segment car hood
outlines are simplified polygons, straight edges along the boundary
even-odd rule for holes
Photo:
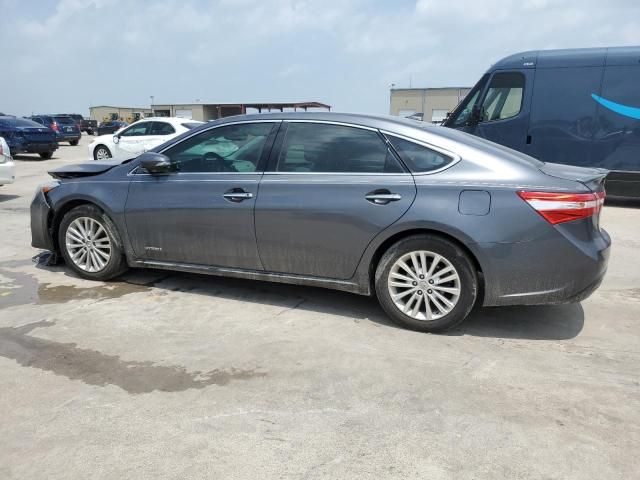
[[[89,163],[75,164],[61,167],[48,171],[49,175],[57,179],[63,179],[83,177],[98,175],[105,172],[128,161],[112,160],[106,160],[102,161],[93,161]]]

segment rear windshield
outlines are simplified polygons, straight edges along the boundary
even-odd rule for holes
[[[0,126],[7,127],[35,127],[42,128],[42,125],[33,121],[27,119],[15,118],[14,119],[10,118],[6,119],[0,119]]]
[[[181,125],[186,128],[188,129],[192,129],[197,127],[203,124],[199,123],[182,123]]]
[[[71,117],[67,116],[55,116],[54,118],[57,123],[71,125],[75,125],[75,122]]]

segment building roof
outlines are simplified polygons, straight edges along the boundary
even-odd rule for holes
[[[306,102],[259,102],[255,103],[249,102],[227,102],[223,103],[207,102],[191,102],[181,103],[177,102],[173,103],[155,103],[153,107],[169,105],[199,105],[221,107],[239,107],[259,109],[265,109],[304,108],[318,108],[331,109],[331,105],[326,104],[314,101],[308,101]]]
[[[89,109],[96,108],[104,108],[121,109],[142,110],[151,110],[151,108],[149,107],[141,107],[121,106],[115,106],[101,105],[98,105],[94,106],[90,106]]]

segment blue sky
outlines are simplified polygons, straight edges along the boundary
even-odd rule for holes
[[[421,86],[471,86],[489,65],[504,56],[521,50],[640,44],[640,2],[633,0],[534,0],[512,1],[496,0],[447,2],[434,0],[150,0],[0,0],[0,65],[4,66],[0,81],[0,111],[21,115],[42,112],[77,112],[87,115],[89,105],[147,106],[153,94],[157,103],[205,101],[216,102],[297,101],[315,100],[331,104],[338,111],[388,113],[389,84]]]

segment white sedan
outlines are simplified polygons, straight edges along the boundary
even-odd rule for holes
[[[5,184],[9,184],[14,182],[15,178],[15,165],[11,156],[9,148],[4,138],[0,136],[0,186]]]
[[[114,133],[96,137],[88,147],[90,157],[95,160],[111,158],[123,160],[135,157],[203,123],[183,118],[171,117],[150,117],[138,121]]]

